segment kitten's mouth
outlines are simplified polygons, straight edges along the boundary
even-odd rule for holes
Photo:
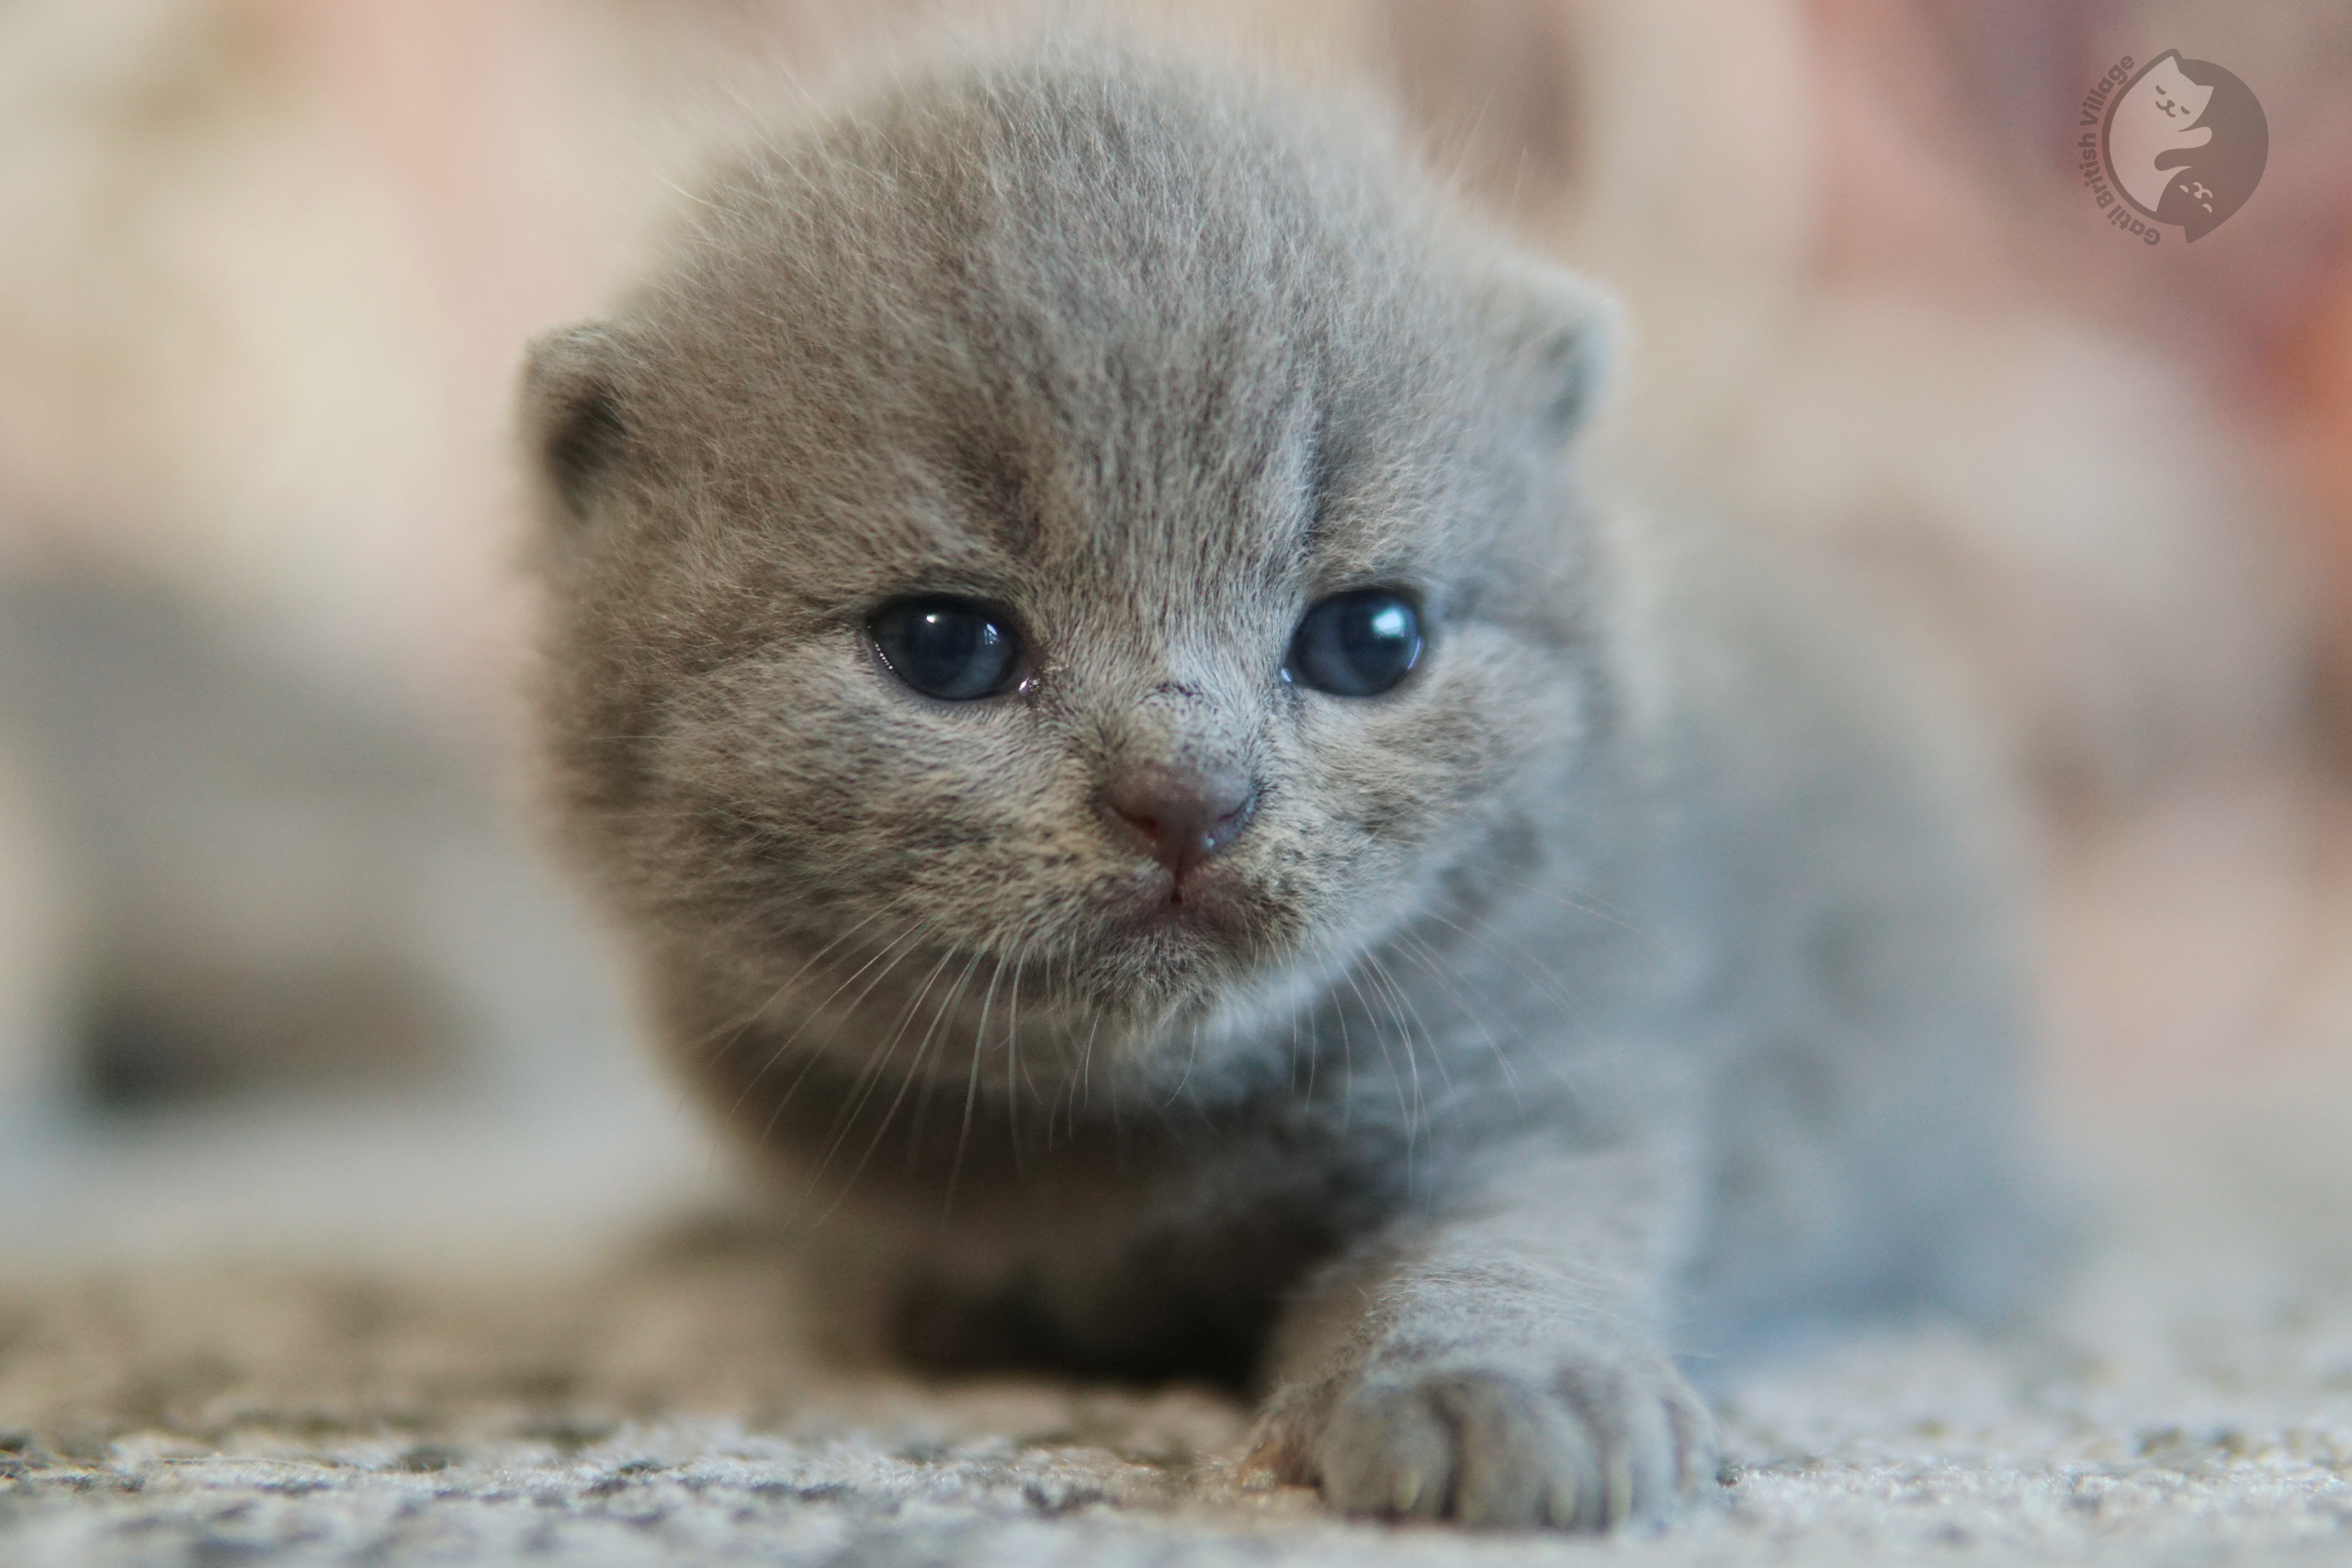
[[[1105,891],[1096,939],[1099,957],[1131,985],[1140,980],[1148,991],[1168,996],[1222,987],[1250,967],[1265,935],[1264,913],[1251,897],[1249,882],[1221,868],[1202,868],[1179,880],[1154,866],[1124,878]]]
[[[1136,875],[1115,902],[1118,924],[1136,932],[1187,932],[1212,939],[1232,940],[1241,934],[1245,912],[1232,876],[1219,868],[1204,866],[1180,877],[1157,865]]]

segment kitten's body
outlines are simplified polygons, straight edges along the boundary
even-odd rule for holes
[[[1561,457],[1611,352],[1602,302],[1463,229],[1392,154],[1182,72],[1075,53],[927,81],[727,174],[670,264],[612,321],[541,345],[527,401],[547,472],[554,620],[545,704],[571,840],[635,933],[671,1048],[825,1223],[841,1289],[943,1360],[1047,1356],[1098,1369],[1257,1368],[1272,1395],[1258,1453],[1350,1508],[1588,1526],[1663,1511],[1711,1468],[1708,1417],[1672,1357],[1714,1354],[1799,1311],[1983,1284],[1973,1245],[1997,1186],[2018,999],[1980,810],[1915,694],[1816,590],[1709,536],[1589,513]],[[868,640],[876,607],[907,593],[956,593],[1004,607],[1032,653],[1017,692],[958,705],[906,690]],[[1294,685],[1283,651],[1306,606],[1375,583],[1409,594],[1430,627],[1427,656],[1394,692],[1351,699]],[[1141,855],[1103,805],[1137,781],[1246,781],[1246,829],[1197,867]]]

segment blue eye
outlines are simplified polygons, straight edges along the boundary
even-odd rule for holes
[[[944,701],[968,701],[999,694],[1012,685],[1020,660],[1021,645],[1003,613],[967,599],[925,595],[886,604],[867,623],[873,644],[890,671],[916,691]]]
[[[1419,612],[1410,601],[1392,590],[1370,589],[1338,594],[1311,607],[1295,633],[1284,668],[1293,679],[1322,692],[1342,696],[1369,697],[1394,688],[1415,666],[1424,645]]]

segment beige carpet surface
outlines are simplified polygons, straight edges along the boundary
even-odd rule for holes
[[[1247,1490],[1225,1468],[1247,1419],[1239,1405],[1201,1390],[1142,1393],[1034,1380],[937,1386],[828,1370],[799,1343],[790,1277],[762,1242],[719,1224],[679,1228],[604,1268],[534,1279],[430,1281],[383,1273],[158,1267],[0,1290],[0,1562],[19,1565],[500,1562],[857,1563],[1619,1562],[1668,1563],[2352,1562],[2352,1140],[2337,1136],[2348,1100],[2319,1090],[2196,1139],[2143,1137],[2103,1161],[2095,1247],[2027,1319],[1992,1335],[1932,1325],[1874,1332],[1748,1379],[1724,1407],[1732,1461],[1707,1506],[1676,1529],[1602,1543],[1332,1522],[1302,1492]]]

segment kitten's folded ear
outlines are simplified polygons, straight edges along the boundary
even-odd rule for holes
[[[566,527],[586,522],[612,474],[625,458],[631,434],[625,408],[626,357],[616,333],[601,324],[586,323],[549,333],[530,344],[519,397],[519,423],[527,455],[549,501],[551,520]]]
[[[1628,333],[1623,307],[1611,292],[1565,269],[1521,258],[1509,264],[1492,283],[1487,301],[1488,313],[1546,435],[1563,441],[1583,426],[1613,388]]]

